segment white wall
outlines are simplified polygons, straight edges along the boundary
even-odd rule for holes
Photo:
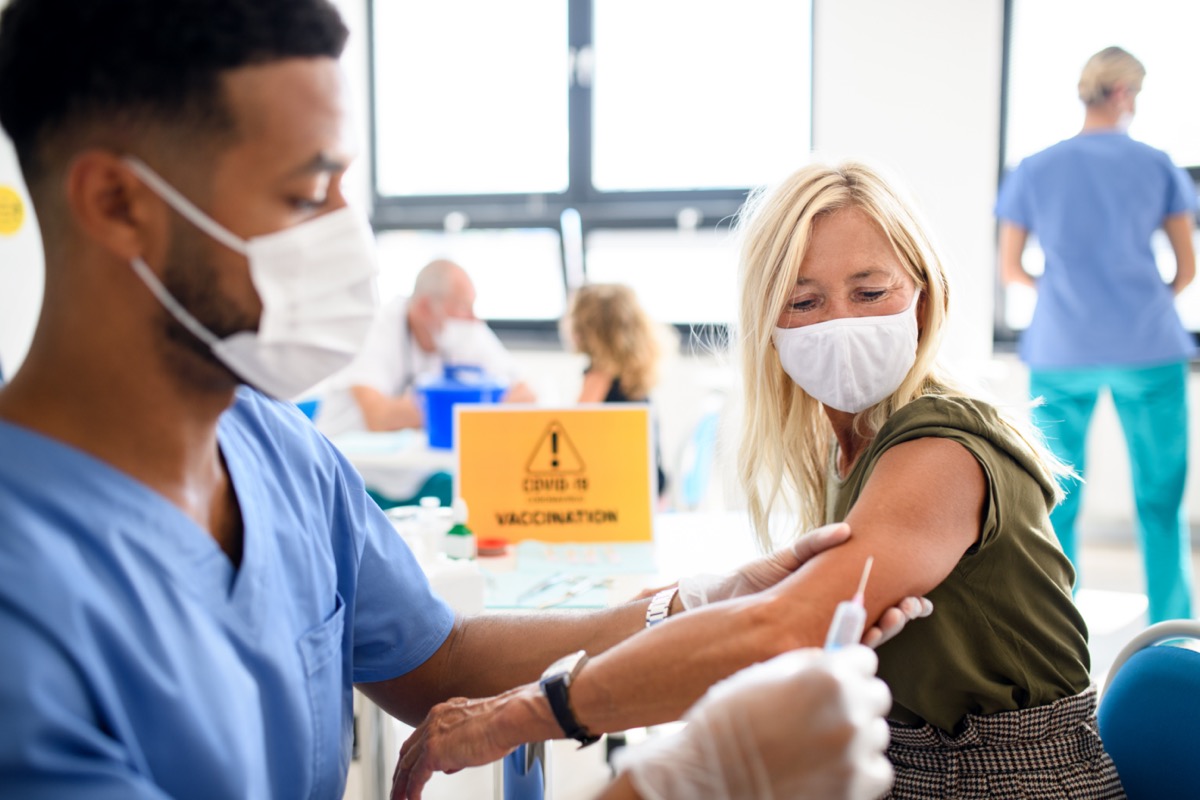
[[[946,355],[962,367],[977,366],[991,354],[995,228],[991,208],[995,193],[999,146],[999,116],[1003,22],[1003,0],[912,0],[900,3],[883,0],[815,0],[814,107],[814,147],[823,156],[865,158],[886,168],[906,185],[920,206],[941,249],[953,282],[952,308]]]
[[[0,234],[0,361],[5,377],[11,376],[26,354],[40,307],[43,284],[43,266],[40,236],[26,190],[18,169],[14,152],[7,137],[0,135],[0,187],[13,188],[20,194],[25,208],[24,222],[18,231],[11,235]]]

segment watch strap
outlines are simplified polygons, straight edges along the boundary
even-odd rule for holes
[[[570,705],[569,690],[570,676],[564,673],[541,679],[540,686],[559,725],[566,736],[579,742],[583,747],[598,741],[600,737],[592,734],[578,722]]]
[[[647,608],[646,623],[647,628],[655,626],[668,618],[671,604],[678,591],[678,586],[662,589],[652,598]]]

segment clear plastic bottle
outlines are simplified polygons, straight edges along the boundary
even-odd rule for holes
[[[459,559],[474,559],[476,555],[476,539],[473,533],[467,525],[468,513],[467,505],[464,499],[460,497],[454,499],[452,517],[453,525],[446,533],[443,539],[444,545],[444,551],[449,557]]]

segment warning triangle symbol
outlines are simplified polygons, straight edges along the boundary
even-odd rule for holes
[[[552,421],[538,443],[526,466],[527,472],[535,474],[575,474],[585,471],[584,462],[560,423]]]

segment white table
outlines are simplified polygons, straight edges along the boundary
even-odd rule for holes
[[[367,487],[389,497],[410,498],[433,472],[444,471],[453,474],[457,468],[457,457],[455,451],[430,447],[425,432],[420,430],[402,430],[393,432],[352,432],[333,437],[331,441],[360,473]]]

